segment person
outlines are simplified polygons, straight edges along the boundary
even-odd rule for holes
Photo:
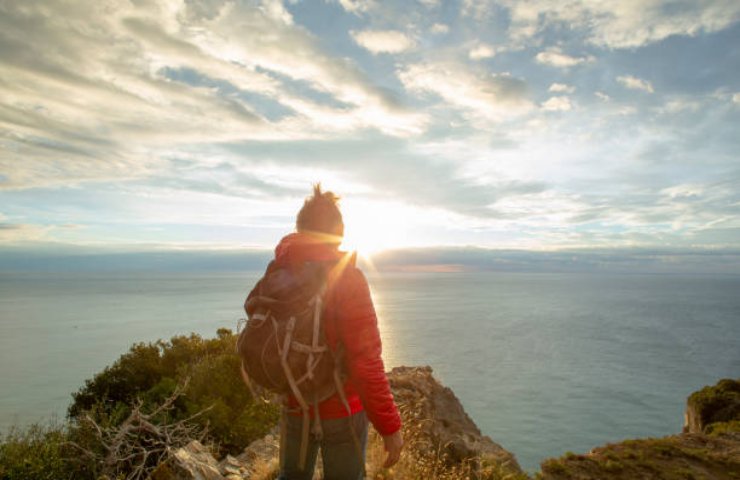
[[[338,392],[317,405],[321,426],[321,437],[310,436],[302,469],[300,463],[302,418],[296,398],[289,396],[283,410],[280,447],[280,480],[300,480],[313,478],[317,456],[321,452],[325,480],[347,480],[364,478],[365,456],[369,421],[382,437],[387,455],[383,467],[391,467],[399,460],[403,445],[400,416],[392,395],[381,356],[382,347],[374,308],[368,284],[363,274],[354,264],[354,257],[338,249],[344,234],[343,218],[338,205],[339,198],[332,192],[323,192],[318,183],[314,188],[312,196],[306,199],[296,218],[296,231],[282,238],[275,250],[274,264],[288,267],[301,265],[306,262],[326,262],[334,265],[329,275],[322,319],[327,345],[334,351],[340,350],[347,376],[342,395]]]

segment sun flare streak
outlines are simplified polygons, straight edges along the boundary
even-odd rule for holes
[[[345,233],[342,248],[351,251],[356,251],[362,259],[372,266],[372,255],[383,250],[408,246],[409,242],[408,220],[402,209],[392,203],[357,201],[344,201],[342,207],[345,226]]]

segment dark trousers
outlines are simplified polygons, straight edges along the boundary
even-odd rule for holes
[[[299,470],[302,426],[302,417],[284,414],[282,419],[286,424],[282,430],[280,446],[280,474],[277,480],[309,480],[313,477],[318,451],[321,450],[325,480],[362,480],[364,476],[365,450],[367,442],[368,422],[365,412],[362,411],[350,416],[336,419],[321,420],[322,434],[320,440],[309,434],[305,469]],[[353,428],[357,442],[353,438]]]

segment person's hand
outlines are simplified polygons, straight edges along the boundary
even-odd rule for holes
[[[396,464],[399,461],[402,449],[404,444],[401,432],[400,430],[393,434],[381,437],[383,438],[385,451],[387,452],[387,458],[383,465],[384,468],[389,468]]]

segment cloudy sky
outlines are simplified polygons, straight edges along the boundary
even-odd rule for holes
[[[734,0],[515,1],[377,1],[361,0],[289,1],[155,0],[25,1],[0,0],[0,243],[5,246],[54,245],[192,247],[268,247],[293,227],[295,213],[316,180],[342,195],[350,240],[362,248],[445,245],[527,249],[658,247],[719,250],[740,248],[740,2]]]

